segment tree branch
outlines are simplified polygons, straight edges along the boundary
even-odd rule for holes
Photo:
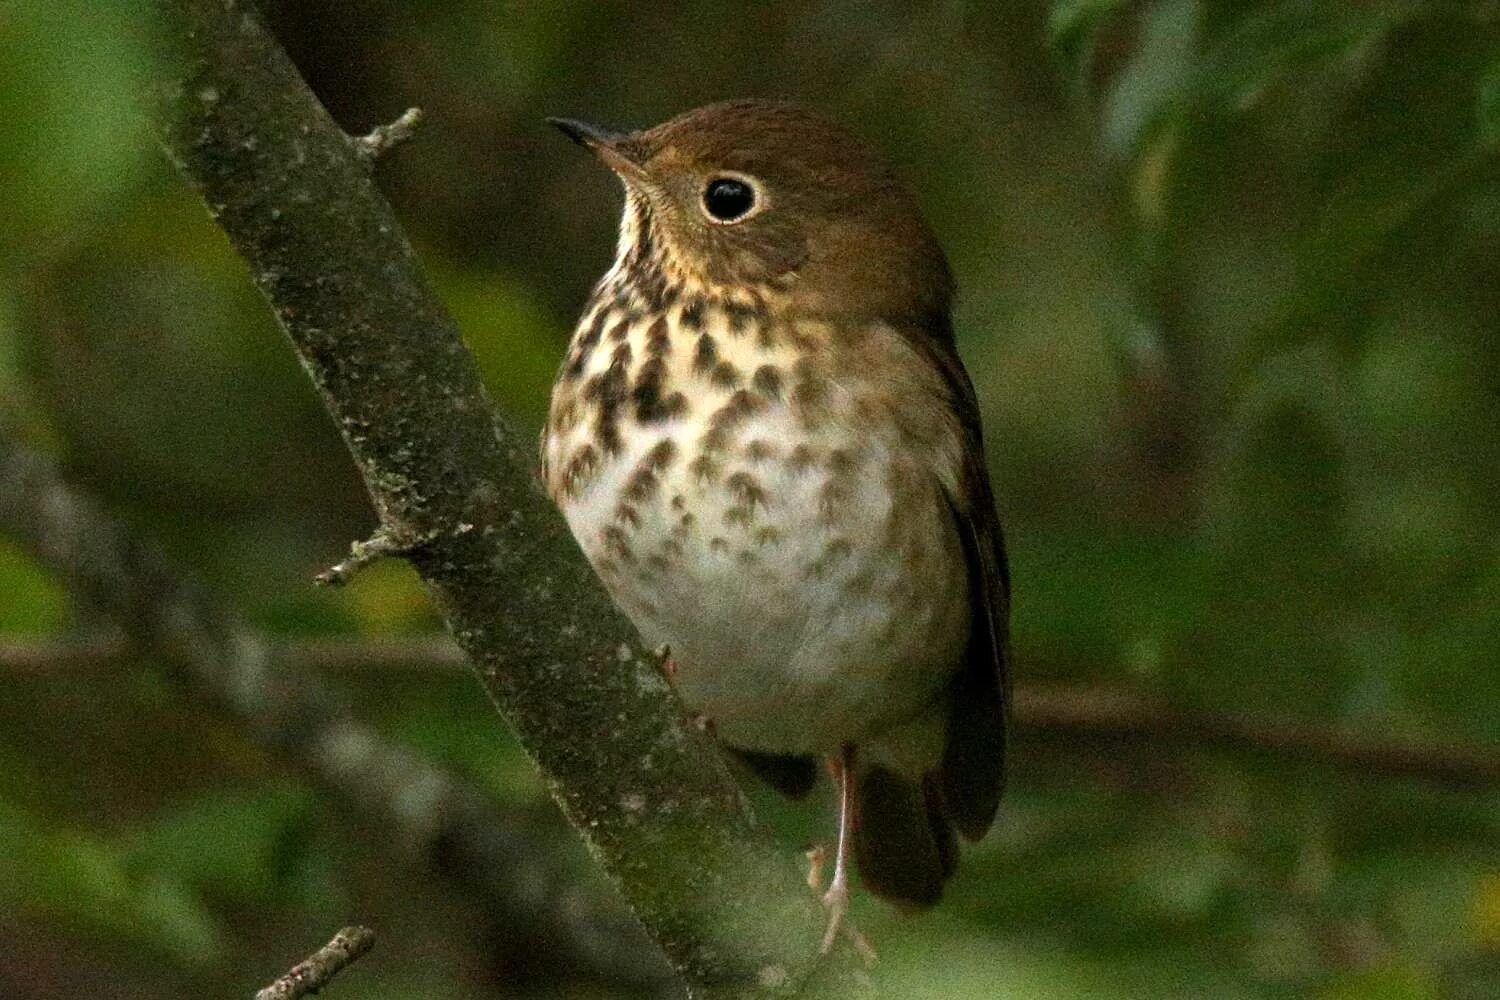
[[[373,948],[375,941],[375,934],[366,927],[350,926],[342,929],[325,945],[270,984],[256,993],[255,1000],[297,1000],[310,994],[315,994],[328,985],[338,974]]]
[[[1150,749],[1189,753],[1218,748],[1271,754],[1387,777],[1409,777],[1457,787],[1491,788],[1500,786],[1500,749],[1476,744],[1392,733],[1368,734],[1317,724],[1205,711],[1188,712],[1151,696],[1095,683],[1018,684],[1014,691],[1012,717],[1019,731],[1041,738],[1066,737],[1071,742],[1144,744]],[[446,635],[405,637],[305,639],[276,646],[274,659],[289,676],[308,673],[365,674],[399,670],[453,671],[467,666],[467,657]],[[0,669],[21,675],[100,670],[120,664],[129,652],[119,638],[101,637],[89,640],[0,641]]]
[[[247,1],[157,0],[179,61],[162,77],[159,116],[164,146],[240,252],[333,415],[369,488],[384,533],[424,541],[408,554],[482,683],[538,763],[561,807],[696,997],[790,996],[813,975],[819,995],[864,988],[858,957],[843,947],[826,963],[816,957],[824,915],[790,857],[779,853],[757,823],[709,738],[691,728],[648,652],[600,589],[557,514],[534,485],[532,447],[496,418],[473,361],[429,287],[389,207],[372,185],[360,153],[317,102]]]
[[[1038,733],[1094,740],[1117,740],[1202,749],[1216,748],[1276,754],[1389,776],[1413,777],[1451,785],[1485,788],[1500,785],[1500,751],[1492,747],[1389,735],[1378,737],[1305,723],[1182,710],[1147,696],[1117,689],[1072,685],[1030,686],[1016,689],[1014,711],[1021,727]]]
[[[454,894],[478,902],[488,925],[479,933],[488,948],[520,956],[543,952],[553,959],[551,974],[563,970],[579,978],[662,993],[673,979],[648,949],[638,947],[639,927],[624,915],[584,903],[548,845],[549,832],[527,832],[526,825],[500,812],[486,793],[362,722],[309,671],[281,661],[282,649],[171,569],[158,552],[130,536],[94,499],[69,487],[50,458],[19,446],[14,438],[0,431],[0,527],[121,628],[125,636],[92,638],[85,647],[91,655],[123,657],[144,650],[169,666],[192,692],[238,720],[251,739],[288,757],[323,788],[380,817],[400,845],[447,880]],[[17,659],[34,668],[42,652],[60,655],[61,645]]]

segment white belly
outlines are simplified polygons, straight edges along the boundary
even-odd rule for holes
[[[665,421],[619,423],[619,451],[592,466],[585,484],[559,500],[572,531],[615,599],[651,645],[669,645],[679,691],[690,708],[712,719],[721,738],[734,745],[774,752],[817,753],[900,726],[931,706],[967,640],[968,602],[963,555],[936,480],[912,471],[922,463],[900,453],[897,428],[862,424],[838,385],[825,421],[811,429],[788,403],[766,396],[725,432],[720,412],[734,401],[735,387],[705,389],[697,404]],[[588,437],[590,426],[584,421],[548,442],[548,465],[560,468]],[[743,343],[740,370],[750,372],[768,356]],[[904,491],[899,516],[893,512],[892,486]]]

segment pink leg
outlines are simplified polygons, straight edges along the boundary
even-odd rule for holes
[[[840,789],[839,830],[833,879],[822,898],[823,905],[828,912],[828,921],[821,948],[825,954],[830,951],[845,923],[849,907],[848,874],[854,824],[857,818],[854,814],[855,752],[853,744],[841,745],[839,757],[832,763]]]

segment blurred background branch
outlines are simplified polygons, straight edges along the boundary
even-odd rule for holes
[[[0,426],[0,532],[17,540],[68,584],[71,591],[121,629],[121,636],[95,640],[87,649],[118,667],[147,656],[171,670],[190,695],[202,698],[237,721],[252,739],[291,761],[325,789],[357,809],[371,811],[413,858],[443,879],[450,892],[477,902],[482,922],[477,937],[501,952],[548,951],[549,973],[658,993],[669,992],[673,980],[639,933],[638,925],[604,899],[583,900],[548,851],[547,836],[521,813],[508,814],[469,782],[387,737],[361,719],[298,657],[282,660],[275,645],[192,582],[174,572],[159,552],[124,529],[93,499],[69,487],[50,458],[22,446]],[[449,666],[467,661],[449,644]]]
[[[1072,739],[1081,744],[1131,743],[1145,752],[1191,753],[1219,749],[1256,752],[1304,759],[1318,765],[1481,789],[1500,785],[1500,755],[1487,746],[1388,734],[1382,736],[1288,721],[1182,709],[1140,693],[1099,684],[1053,683],[1015,685],[1012,717],[1023,734],[1036,739]],[[390,637],[375,639],[315,639],[276,643],[266,638],[274,664],[289,676],[324,673],[364,676],[383,671],[457,671],[468,666],[463,652],[445,635],[424,637]],[[122,638],[106,638],[0,643],[0,669],[23,673],[102,673],[131,661],[131,650]]]

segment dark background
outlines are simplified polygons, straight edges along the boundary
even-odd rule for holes
[[[336,118],[355,134],[420,104],[428,123],[379,175],[508,416],[534,429],[575,312],[612,253],[620,196],[613,178],[541,123],[551,113],[638,127],[717,98],[751,94],[798,98],[859,129],[899,165],[948,250],[961,288],[956,333],[978,390],[1013,566],[1018,680],[1126,688],[1190,709],[1410,741],[1455,741],[1500,752],[1500,2],[1207,2],[624,4],[620,3],[265,2],[270,23]],[[381,564],[338,593],[308,582],[374,522],[342,445],[226,241],[158,154],[141,114],[153,29],[121,5],[19,0],[0,12],[0,413],[61,458],[72,480],[276,638],[427,636],[440,627],[409,570]],[[1044,737],[1021,729],[1003,816],[933,915],[907,920],[862,899],[855,913],[909,996],[1471,998],[1500,996],[1500,794],[1274,754]],[[547,954],[497,955],[463,896],[402,856],[379,820],[324,791],[142,658],[0,670],[0,996],[246,996],[347,921],[373,924],[382,941],[329,995],[367,998],[625,996],[550,967]],[[581,881],[597,878],[476,685],[459,670],[394,664],[333,677],[384,732],[468,775],[545,830]],[[0,536],[0,644],[6,650],[98,631],[97,616]],[[756,798],[791,847],[827,836],[832,804],[791,807]]]

